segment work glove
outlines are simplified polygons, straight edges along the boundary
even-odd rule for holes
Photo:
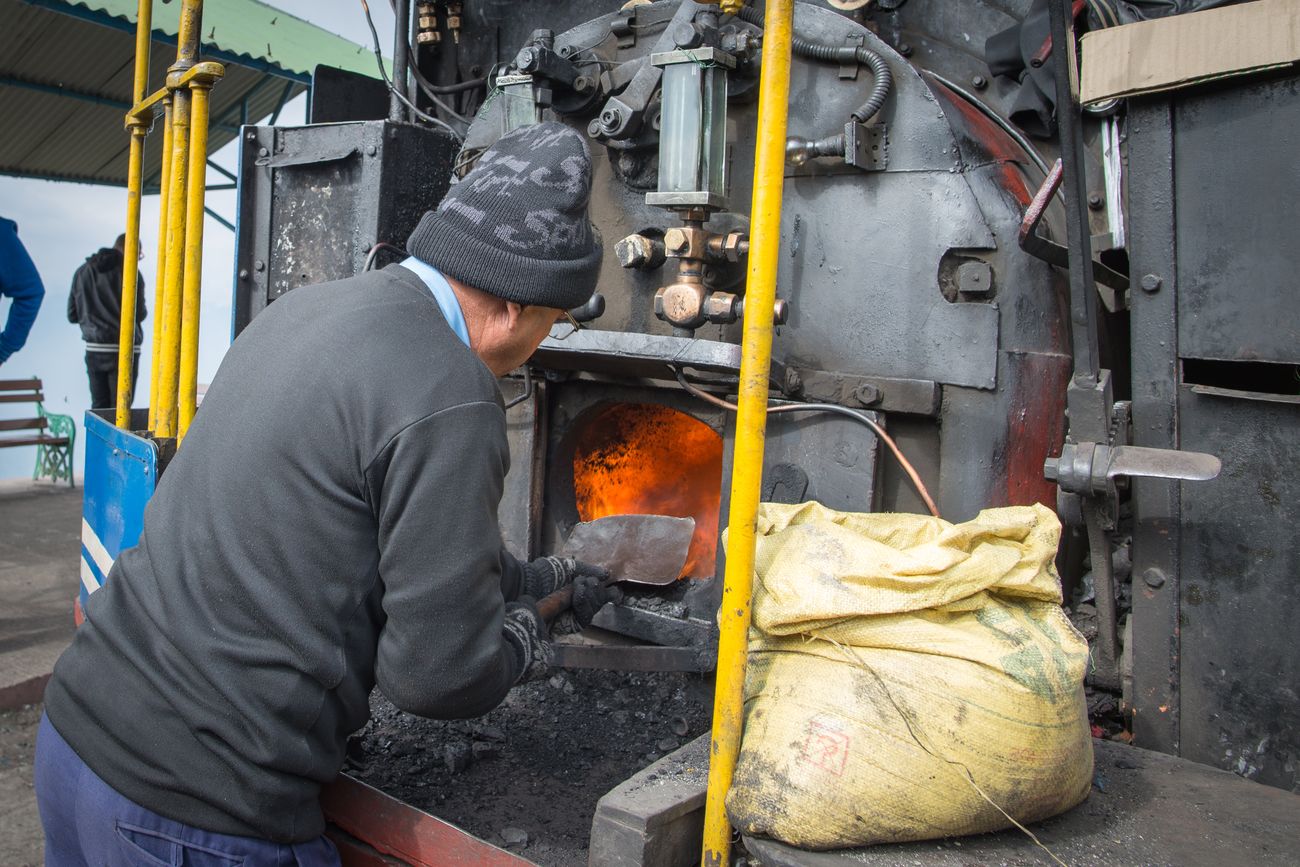
[[[596,613],[607,603],[622,603],[624,593],[617,587],[609,584],[603,579],[595,575],[584,574],[576,576],[573,582],[573,599],[571,608],[557,617],[552,627],[553,634],[566,634],[580,631],[590,625]]]
[[[549,556],[536,559],[527,563],[523,569],[523,586],[521,594],[539,600],[572,583],[579,576],[593,576],[601,581],[609,580],[609,573],[606,569],[568,557]]]
[[[520,664],[520,673],[515,683],[524,683],[541,678],[545,675],[554,657],[554,651],[548,637],[547,628],[530,597],[521,597],[517,602],[507,603],[503,625],[505,637],[512,647]]]

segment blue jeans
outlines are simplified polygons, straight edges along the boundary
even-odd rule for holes
[[[35,764],[35,786],[45,837],[45,864],[49,867],[226,867],[339,867],[341,861],[333,843],[323,836],[301,844],[281,844],[255,838],[207,832],[164,817],[123,797],[97,776],[70,747],[43,715],[39,726]]]

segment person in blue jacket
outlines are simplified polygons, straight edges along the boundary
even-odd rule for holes
[[[12,299],[6,325],[0,333],[0,366],[12,355],[23,347],[40,308],[44,295],[44,287],[35,266],[17,235],[17,225],[14,221],[0,217],[0,296]]]

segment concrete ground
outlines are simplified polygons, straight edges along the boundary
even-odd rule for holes
[[[81,489],[22,480],[0,483],[0,723],[0,864],[25,867],[42,863],[42,834],[32,787],[32,763],[41,694],[54,662],[73,636],[72,606],[79,584]]]

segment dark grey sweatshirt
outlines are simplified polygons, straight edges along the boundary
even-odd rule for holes
[[[157,813],[214,832],[300,843],[324,831],[317,791],[341,768],[345,738],[368,719],[368,696],[375,683],[398,707],[427,717],[458,718],[483,714],[502,701],[520,666],[502,631],[504,602],[519,595],[521,566],[502,546],[496,514],[509,461],[501,398],[492,374],[449,328],[429,290],[412,272],[395,266],[344,281],[296,289],[259,314],[228,351],[182,446],[148,505],[140,545],[123,553],[86,607],[86,622],[59,661],[45,696],[50,721],[89,767],[120,793]]]

